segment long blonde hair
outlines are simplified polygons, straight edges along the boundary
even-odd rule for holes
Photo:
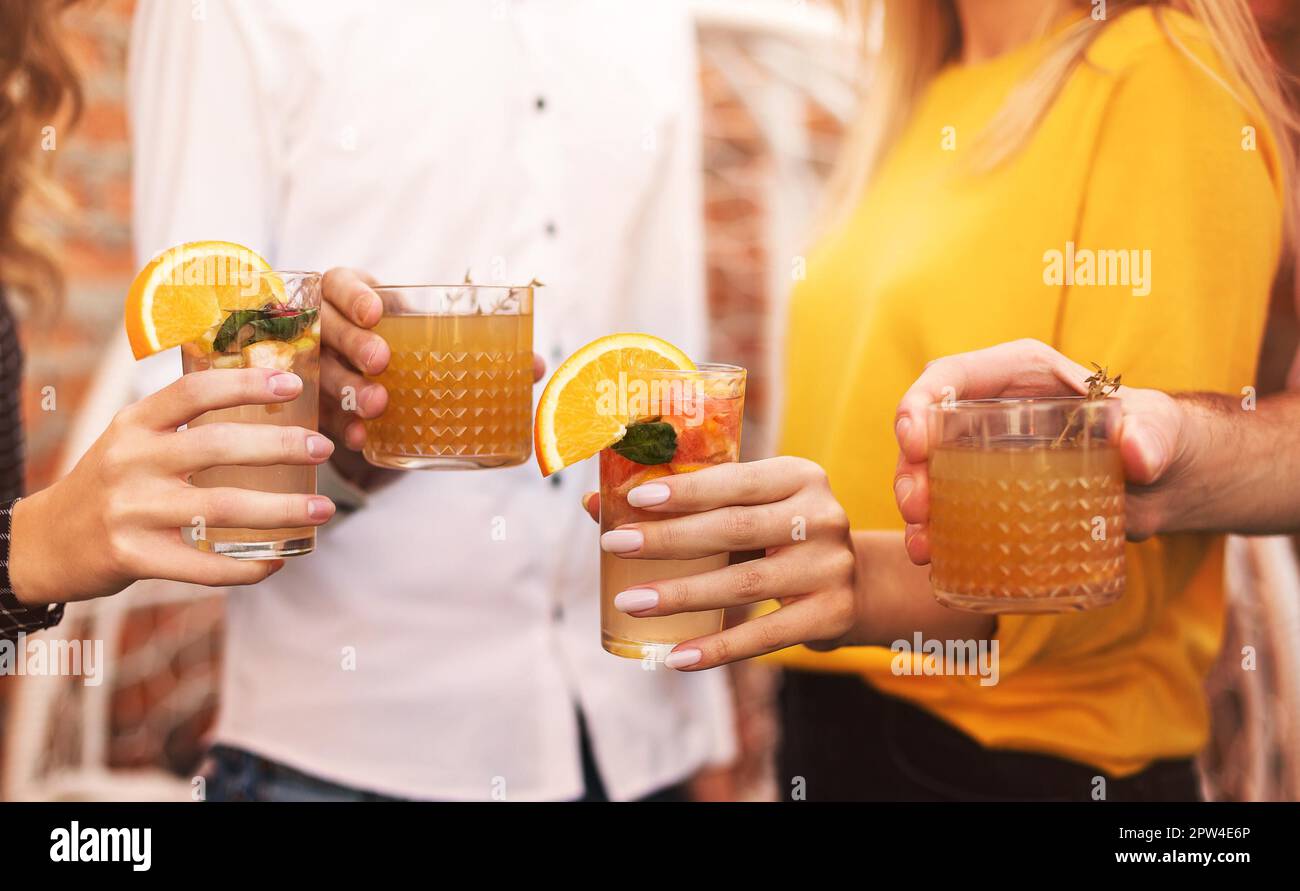
[[[1300,131],[1300,119],[1291,103],[1286,77],[1270,56],[1244,0],[1111,0],[1105,23],[1085,18],[1060,32],[1033,73],[1013,90],[977,142],[980,165],[992,168],[1014,155],[1027,141],[1095,39],[1124,12],[1143,6],[1152,7],[1168,38],[1245,107],[1263,114],[1276,142],[1287,202],[1285,218],[1289,241],[1297,233],[1296,136]],[[831,205],[823,223],[831,224],[844,219],[861,198],[862,192],[886,152],[899,137],[923,91],[942,68],[959,57],[961,36],[954,0],[849,0],[849,18],[864,49],[870,45],[870,30],[883,14],[883,42],[870,70],[870,85],[858,116],[850,128],[828,189]],[[1216,75],[1180,44],[1161,18],[1164,8],[1176,8],[1192,16],[1204,27],[1211,45],[1233,79],[1251,93],[1248,97]],[[1069,0],[1061,6],[1092,7],[1088,0]]]
[[[19,293],[40,308],[54,306],[62,290],[63,276],[45,240],[25,215],[33,201],[61,202],[48,176],[52,152],[42,152],[43,127],[74,121],[80,110],[81,97],[74,68],[64,46],[57,19],[76,0],[0,0],[0,284]]]

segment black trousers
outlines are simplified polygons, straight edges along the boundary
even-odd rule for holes
[[[1191,759],[1158,761],[1136,775],[1118,779],[1082,763],[1034,753],[989,749],[948,723],[899,698],[880,693],[856,676],[787,670],[780,700],[782,740],[777,759],[778,797],[788,799],[802,786],[807,800],[840,801],[1091,801],[1098,776],[1105,777],[1105,799],[1113,801],[1193,801],[1199,799],[1199,785]]]

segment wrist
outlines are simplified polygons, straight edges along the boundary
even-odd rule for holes
[[[57,602],[61,599],[48,589],[48,581],[52,568],[46,555],[44,510],[48,499],[48,490],[43,490],[22,499],[15,504],[11,512],[9,563],[9,583],[14,596],[23,606],[35,608]]]
[[[1220,472],[1216,465],[1219,456],[1237,452],[1228,441],[1234,434],[1233,424],[1229,423],[1233,405],[1232,399],[1209,394],[1188,394],[1171,397],[1172,413],[1171,427],[1175,432],[1172,458],[1158,482],[1152,488],[1151,519],[1152,531],[1156,533],[1190,531],[1208,528],[1206,520],[1216,512],[1215,505],[1233,484],[1235,477]]]

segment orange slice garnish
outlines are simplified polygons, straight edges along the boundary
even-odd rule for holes
[[[693,370],[696,366],[684,352],[661,338],[639,333],[621,333],[602,337],[584,346],[565,360],[554,373],[544,389],[539,401],[534,426],[535,451],[542,474],[547,476],[569,465],[593,456],[623,437],[631,417],[625,400],[617,398],[617,389],[638,371],[665,369]]]
[[[206,241],[188,243],[171,248],[155,257],[139,272],[129,288],[124,307],[125,325],[133,353],[137,359],[198,339],[232,310],[255,309],[285,298],[284,286],[264,258],[247,248],[231,242]]]

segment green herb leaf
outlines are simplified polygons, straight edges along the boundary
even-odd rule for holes
[[[677,447],[677,437],[675,429],[672,424],[660,421],[651,421],[629,425],[623,438],[610,448],[628,460],[643,465],[655,465],[667,463],[674,457]]]
[[[226,317],[214,339],[213,346],[214,351],[225,352],[234,340],[242,327],[258,318],[261,314],[261,310],[236,310]]]
[[[288,315],[277,315],[265,310],[238,310],[231,313],[223,323],[214,339],[213,350],[223,353],[233,345],[237,348],[265,340],[292,341],[313,323],[318,313],[317,309],[313,308]],[[238,340],[239,332],[246,326],[250,326],[247,337]]]
[[[291,341],[298,338],[302,331],[311,325],[318,311],[313,308],[291,315],[268,315],[252,322],[253,335],[245,341],[245,345],[263,340]]]

